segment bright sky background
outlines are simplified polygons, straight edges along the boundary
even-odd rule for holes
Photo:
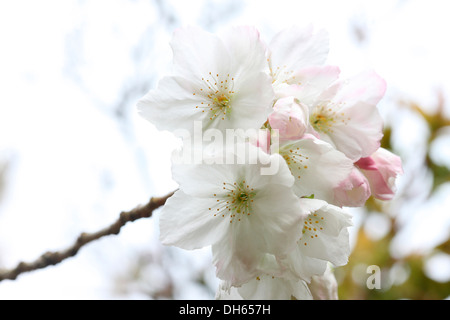
[[[450,28],[446,1],[401,0],[363,1],[358,0],[278,1],[249,0],[245,1],[159,1],[143,0],[49,1],[0,1],[0,159],[12,159],[6,192],[0,205],[0,267],[11,267],[21,260],[31,261],[45,251],[65,248],[83,231],[93,231],[112,223],[120,212],[145,202],[151,195],[162,195],[177,187],[170,174],[170,154],[177,141],[167,133],[158,131],[150,124],[137,116],[134,106],[139,97],[133,87],[148,83],[147,91],[170,67],[171,51],[168,43],[174,28],[185,25],[200,25],[213,31],[234,24],[256,25],[267,42],[278,31],[290,25],[312,23],[329,31],[331,40],[329,62],[340,67],[344,78],[370,67],[387,79],[388,91],[379,109],[387,119],[392,113],[392,102],[404,99],[415,100],[430,109],[436,104],[436,91],[441,88],[449,100],[450,88],[450,49],[447,32]],[[151,248],[158,253],[157,217],[126,226],[118,237],[108,237],[83,249],[76,257],[58,266],[21,276],[17,281],[0,282],[0,299],[62,299],[145,298],[136,290],[123,294],[114,292],[110,277],[127,270],[136,253]],[[448,236],[450,228],[448,210],[450,188],[442,188],[432,203],[432,209],[408,207],[412,224],[396,245],[397,253],[424,249]],[[406,135],[398,134],[396,146],[403,155],[410,155],[420,149],[419,139],[424,132],[419,123],[405,113],[396,113]],[[208,298],[206,293],[187,284],[178,294],[178,298]],[[449,140],[437,146],[436,155],[449,165]],[[195,252],[197,258],[189,260],[198,269],[209,259],[208,250]],[[366,37],[358,45],[353,25],[366,32]],[[416,232],[427,214],[426,226],[426,232]],[[443,257],[435,268],[448,266],[448,257]],[[126,117],[118,118],[114,116],[116,110],[125,110]],[[161,18],[162,12],[172,15],[173,21]],[[157,11],[155,3],[163,3]]]

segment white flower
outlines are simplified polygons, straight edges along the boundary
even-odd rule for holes
[[[286,142],[280,147],[279,152],[286,161],[291,172],[295,179],[294,190],[297,196],[302,197],[314,195],[314,198],[325,200],[332,203],[334,200],[334,188],[338,186],[340,182],[348,177],[353,167],[353,163],[342,153],[333,148],[331,145],[310,135],[308,138]]]
[[[284,160],[278,154],[268,156],[260,148],[247,144],[250,151],[246,164],[201,164],[197,165],[183,164],[175,165],[173,171],[174,178],[181,187],[167,202],[162,210],[160,222],[161,240],[163,244],[173,245],[186,249],[194,249],[212,245],[213,260],[217,270],[217,276],[233,285],[240,285],[258,275],[260,266],[266,254],[270,254],[281,257],[293,249],[301,232],[300,225],[302,220],[307,214],[299,204],[299,199],[293,194],[292,187],[294,180]],[[261,175],[261,169],[265,164],[275,164],[279,167],[275,175]]]
[[[310,199],[301,199],[301,207],[311,212],[308,217],[304,220],[302,228],[302,236],[297,242],[297,246],[285,260],[286,264],[296,276],[309,282],[314,275],[323,275],[326,270],[329,261],[336,266],[341,266],[347,263],[350,251],[348,227],[352,225],[351,216],[340,208],[329,204],[322,200]]]
[[[368,71],[359,74],[351,79],[338,81],[323,92],[311,106],[310,121],[314,133],[318,134],[320,138],[332,144],[349,158],[355,162],[362,157],[368,157],[379,148],[382,135],[383,122],[376,106],[385,93],[386,87],[385,81],[372,71]]]
[[[174,75],[165,77],[159,82],[158,88],[147,93],[138,103],[138,108],[141,115],[152,122],[160,130],[176,131],[178,129],[185,129],[193,132],[193,121],[201,121],[203,129],[216,128],[223,130],[229,128],[247,129],[251,128],[258,129],[264,124],[271,109],[274,97],[270,78],[267,74],[266,69],[265,47],[261,41],[257,29],[249,27],[240,27],[232,28],[223,33],[221,37],[206,32],[198,28],[191,27],[183,29],[178,29],[174,34],[171,44],[173,50],[174,70]]]

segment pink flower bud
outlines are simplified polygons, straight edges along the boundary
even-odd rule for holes
[[[293,97],[286,97],[278,100],[273,107],[273,111],[268,117],[270,125],[272,129],[278,129],[280,140],[296,140],[302,138],[306,130],[308,122],[308,111],[306,107]]]

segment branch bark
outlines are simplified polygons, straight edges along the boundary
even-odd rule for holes
[[[152,197],[147,204],[138,206],[131,210],[121,212],[118,219],[111,225],[101,230],[91,233],[81,233],[73,244],[65,250],[52,252],[46,252],[34,261],[29,263],[21,262],[13,269],[7,270],[0,270],[0,282],[7,279],[14,280],[21,274],[32,271],[45,268],[52,265],[55,265],[71,257],[75,256],[82,247],[93,241],[109,235],[117,235],[125,224],[143,218],[148,218],[152,216],[153,211],[164,205],[166,201],[175,192],[172,192],[162,197]]]

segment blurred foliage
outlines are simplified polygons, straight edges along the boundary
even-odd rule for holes
[[[390,250],[392,242],[403,226],[397,221],[399,215],[394,211],[400,207],[395,205],[396,198],[389,202],[382,202],[370,197],[362,214],[363,220],[357,234],[353,250],[347,265],[336,270],[336,275],[339,285],[339,298],[343,300],[357,300],[362,299],[377,300],[382,299],[387,300],[402,299],[425,300],[437,300],[450,298],[450,282],[437,282],[430,278],[425,271],[426,260],[435,253],[450,254],[450,239],[448,235],[445,241],[424,254],[414,253],[401,258],[395,258]],[[424,201],[430,198],[439,187],[446,183],[450,182],[450,168],[445,165],[435,163],[430,153],[433,142],[440,136],[444,134],[449,134],[450,120],[444,114],[445,102],[442,94],[439,94],[437,107],[434,112],[425,111],[419,104],[409,102],[400,104],[418,114],[428,126],[429,134],[426,138],[426,149],[422,161],[423,165],[422,169],[429,172],[433,180],[430,190],[426,190],[428,196]],[[380,238],[374,239],[368,235],[364,227],[372,215],[381,215],[388,221],[389,231]],[[381,289],[368,289],[366,282],[372,273],[367,273],[367,268],[370,264],[380,266],[381,274]],[[381,146],[396,153],[392,143],[392,128],[388,127],[384,131],[384,136]],[[409,201],[408,197],[413,197],[414,193],[404,192],[398,197],[404,203]],[[401,159],[404,163],[409,159]]]

